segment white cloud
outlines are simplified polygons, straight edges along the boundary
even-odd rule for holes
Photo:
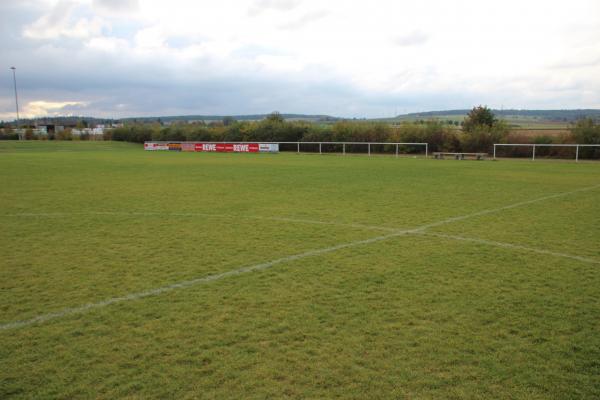
[[[326,10],[314,10],[310,11],[283,24],[279,25],[281,29],[296,29],[303,28],[309,24],[313,22],[321,19],[326,17],[330,12]]]
[[[95,37],[86,42],[86,46],[90,49],[100,51],[106,53],[110,53],[113,55],[117,55],[121,54],[129,49],[129,44],[127,40],[113,37]]]
[[[255,16],[264,12],[272,10],[279,11],[287,11],[291,10],[295,8],[300,4],[300,0],[254,0],[253,4],[252,4],[248,10],[248,14],[251,16]]]
[[[419,46],[426,43],[429,39],[429,35],[420,31],[416,30],[407,34],[401,35],[393,39],[393,42],[397,45],[401,47]]]
[[[495,98],[506,107],[548,104],[563,108],[600,106],[600,64],[597,57],[600,52],[600,2],[593,0],[506,1],[502,2],[424,0],[417,2],[386,0],[363,2],[303,0],[274,0],[202,2],[179,0],[130,0],[122,3],[116,0],[40,1],[41,16],[22,27],[23,36],[50,60],[55,53],[54,70],[61,71],[84,65],[91,81],[105,75],[106,68],[119,68],[119,75],[132,82],[139,82],[141,77],[152,76],[158,86],[174,87],[179,82],[182,88],[218,80],[232,83],[226,94],[214,88],[213,96],[228,114],[227,104],[234,103],[235,88],[272,80],[277,88],[303,83],[321,91],[312,97],[313,105],[298,99],[285,103],[297,108],[283,111],[319,112],[338,98],[331,83],[355,93],[355,104],[338,110],[339,114],[353,116],[374,115],[380,103],[403,102],[420,111],[441,106],[430,99],[454,99],[459,94],[464,108],[483,101],[495,106]],[[247,88],[248,104],[254,97],[266,110],[281,109],[277,95],[270,96],[266,87],[253,93]],[[132,104],[135,100],[115,98],[113,104]],[[26,63],[32,56],[23,49],[22,58]],[[89,59],[103,59],[103,65],[88,63]],[[93,99],[98,87],[87,89]],[[443,100],[449,105],[456,106],[453,100]]]
[[[47,116],[68,115],[69,113],[66,109],[70,107],[83,107],[88,103],[77,101],[64,101],[60,102],[56,101],[51,101],[37,100],[28,102],[20,107],[20,118],[31,118]],[[15,112],[5,111],[7,112],[0,112],[0,119],[11,119],[15,118]]]
[[[60,1],[51,8],[50,12],[42,16],[32,23],[24,27],[23,32],[24,36],[33,39],[56,39],[62,37],[76,39],[84,39],[99,35],[102,31],[102,29],[110,25],[102,19],[98,17],[73,19],[72,16],[78,5],[71,1]]]
[[[138,0],[92,0],[92,6],[96,9],[101,12],[107,13],[110,15],[119,15],[125,13],[131,13],[139,11],[139,4]]]

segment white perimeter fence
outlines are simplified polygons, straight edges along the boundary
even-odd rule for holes
[[[366,151],[369,156],[374,152],[373,150],[384,148],[378,153],[391,153],[393,150],[397,158],[400,153],[400,147],[417,146],[424,147],[426,159],[428,156],[428,143],[419,143],[397,142],[393,143],[387,142],[278,142],[281,150],[281,145],[295,145],[297,154],[303,151],[316,152],[316,147],[318,144],[318,150],[319,154],[323,154],[324,152],[331,153],[339,152],[341,147],[341,153],[345,155],[353,150],[360,149],[364,152],[366,146]],[[309,146],[313,146],[312,150]]]
[[[229,141],[223,142],[201,141],[181,142],[183,141],[152,141],[151,143],[161,144],[165,145],[177,143],[220,144],[220,143],[235,144],[279,144],[279,151],[293,151],[298,153],[305,152],[324,154],[325,153],[340,153],[343,155],[355,153],[368,154],[369,156],[373,154],[394,154],[398,157],[402,149],[402,154],[408,153],[411,147],[424,148],[425,158],[428,158],[429,151],[427,143],[395,142],[295,142],[282,142],[274,141],[270,142],[248,141]]]
[[[552,147],[575,148],[575,161],[578,162],[580,157],[580,148],[594,148],[592,147],[600,148],[600,145],[588,144],[514,144],[516,143],[510,144],[494,144],[493,157],[496,160],[496,152],[497,146],[512,147],[532,147],[531,157],[532,161],[535,161],[536,155],[536,148]]]

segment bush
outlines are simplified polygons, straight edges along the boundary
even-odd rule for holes
[[[0,140],[18,140],[19,138],[18,134],[17,133],[13,131],[13,129],[9,127],[5,127],[4,129],[0,131]]]
[[[498,124],[492,127],[488,127],[487,125],[479,125],[473,128],[468,132],[463,132],[461,139],[461,146],[463,151],[468,152],[493,152],[493,143],[502,143],[505,139],[507,135],[507,130],[504,124]]]
[[[571,132],[576,142],[580,144],[589,144],[600,145],[600,124],[590,118],[578,120],[575,125],[571,127]],[[592,147],[588,148],[580,148],[580,156],[583,158],[600,158],[600,147]]]
[[[29,128],[26,128],[24,136],[25,140],[36,140],[37,138],[38,137],[34,134],[33,129]]]
[[[137,143],[141,143],[152,140],[153,128],[149,126],[145,125],[128,125],[123,127],[112,129],[111,133],[110,131],[111,140],[120,141],[124,141]]]
[[[411,142],[428,143],[430,151],[460,151],[460,142],[456,131],[437,121],[428,121],[422,124],[406,122],[400,125],[396,130],[392,136],[392,141],[401,142]]]
[[[67,128],[63,130],[55,133],[54,138],[56,140],[64,140],[68,141],[73,140],[73,135],[71,129]]]

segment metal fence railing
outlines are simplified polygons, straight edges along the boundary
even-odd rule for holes
[[[512,147],[531,147],[532,149],[531,158],[534,162],[536,158],[536,148],[553,147],[575,148],[575,161],[578,162],[580,158],[580,148],[591,148],[595,147],[600,148],[600,143],[599,145],[591,144],[533,144],[511,143],[506,144],[502,143],[503,144],[494,144],[493,151],[493,158],[496,159],[496,152],[497,146]]]
[[[429,143],[411,142],[339,142],[325,141],[321,142],[315,141],[298,141],[294,142],[280,141],[271,141],[267,142],[255,141],[229,141],[225,142],[205,141],[152,141],[151,143],[159,144],[190,143],[206,144],[213,143],[244,144],[278,144],[281,151],[307,152],[323,154],[326,153],[340,153],[343,155],[354,153],[365,153],[369,155],[380,153],[393,154],[397,157],[401,154],[401,150],[404,152],[412,147],[422,148],[427,159],[429,154]],[[356,151],[357,148],[362,151]],[[385,151],[376,151],[383,149]]]

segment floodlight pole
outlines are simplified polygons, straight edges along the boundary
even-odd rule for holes
[[[13,65],[9,68],[12,70],[13,74],[13,78],[15,97],[16,110],[17,120],[16,118],[17,131],[19,136],[19,140],[21,140],[21,134],[19,130],[19,116],[18,97],[17,93],[16,76],[16,69]]]

